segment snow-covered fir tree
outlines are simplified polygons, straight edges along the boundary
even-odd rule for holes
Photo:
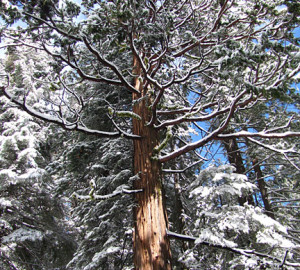
[[[48,171],[58,184],[55,192],[70,210],[68,217],[73,223],[78,248],[66,268],[73,269],[196,269],[254,269],[299,266],[298,219],[298,193],[292,194],[291,189],[297,190],[299,179],[299,116],[289,97],[299,98],[291,89],[291,83],[299,83],[300,61],[299,41],[292,33],[299,25],[299,3],[291,0],[276,0],[150,1],[146,0],[110,1],[36,1],[8,0],[1,2],[1,15],[4,22],[0,32],[3,45],[8,50],[15,48],[35,51],[43,66],[43,74],[28,73],[29,84],[23,85],[22,76],[17,76],[32,57],[28,55],[17,69],[6,69],[2,76],[1,93],[23,111],[40,120],[57,125],[66,130],[52,137],[59,147],[55,156],[48,164]],[[213,152],[217,143],[224,153],[220,162],[214,162]],[[285,215],[296,215],[292,223],[281,217]],[[23,27],[14,27],[19,21]],[[283,115],[276,118],[276,112]]]
[[[132,143],[122,138],[109,139],[81,134],[71,134],[60,158],[49,165],[54,168],[53,173],[57,174],[59,183],[57,192],[62,196],[67,196],[72,206],[71,218],[74,224],[77,235],[78,248],[73,258],[68,265],[68,269],[131,269],[132,263],[132,231],[133,223],[131,211],[133,206],[132,196],[129,194],[116,194],[132,187]],[[112,89],[105,89],[105,85],[98,84],[88,90],[91,94],[100,87],[107,93],[107,99],[94,97],[89,103],[88,112],[94,112],[87,116],[90,126],[99,126],[108,131],[113,128],[109,121],[109,115],[107,114],[108,104],[122,107],[126,105],[126,97],[120,98],[120,91]],[[116,196],[111,198],[105,197],[115,193]]]
[[[1,243],[1,257],[0,261],[1,269],[62,269],[72,257],[75,249],[76,243],[72,238],[65,219],[65,213],[62,202],[55,197],[55,184],[46,168],[52,157],[49,142],[53,129],[24,112],[20,110],[3,95],[0,100],[1,106],[0,175],[1,184],[0,189],[1,197],[0,201]],[[41,56],[34,57],[35,50],[31,49],[25,50],[21,48],[12,48],[8,51],[7,60],[3,63],[2,70],[10,71],[10,84],[16,93],[20,93],[26,88],[30,87],[32,91],[27,100],[33,106],[38,106],[36,102],[43,89],[39,81],[49,75],[45,72],[48,64],[39,61]]]

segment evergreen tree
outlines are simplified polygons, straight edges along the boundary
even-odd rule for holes
[[[66,222],[62,202],[57,200],[54,196],[54,183],[46,169],[47,164],[51,161],[52,156],[47,138],[51,136],[50,127],[42,124],[29,115],[21,111],[15,106],[2,96],[0,101],[1,105],[0,175],[0,189],[1,255],[0,264],[2,269],[63,269],[68,262],[72,258],[76,243],[72,239]],[[40,80],[44,77],[41,63],[36,62],[36,58],[28,56],[35,50],[21,50],[12,48],[9,52],[4,68],[11,73],[10,82],[16,93],[21,93],[26,87],[31,87],[32,95],[28,96],[28,102],[35,107],[36,96],[42,92],[40,83],[32,80],[31,74],[38,75]]]
[[[131,211],[133,204],[131,196],[127,194],[119,194],[118,198],[107,198],[112,194],[127,190],[132,186],[132,143],[121,138],[108,139],[82,134],[69,134],[69,139],[59,159],[48,166],[53,168],[52,174],[57,175],[58,186],[57,195],[73,199],[69,200],[73,205],[70,217],[74,224],[77,235],[78,248],[73,258],[68,265],[68,269],[131,269],[132,263],[132,229],[133,223]],[[95,92],[99,87],[107,94],[106,99],[95,97],[90,101],[86,117],[90,126],[102,127],[103,130],[111,131],[113,126],[109,121],[108,107],[113,105],[122,107],[126,105],[126,97],[121,98],[118,89],[105,89],[105,85],[97,84],[86,91]]]
[[[9,82],[1,87],[3,94],[27,113],[40,119],[59,125],[67,130],[72,130],[96,137],[92,139],[79,138],[67,145],[65,159],[62,166],[66,168],[67,184],[77,173],[76,182],[82,177],[83,183],[79,182],[75,197],[79,200],[91,199],[96,201],[75,208],[83,217],[77,225],[89,224],[94,230],[81,241],[82,253],[78,252],[69,265],[77,268],[84,267],[81,257],[86,252],[90,262],[85,269],[101,268],[105,262],[111,267],[119,267],[125,256],[116,240],[129,231],[130,219],[120,216],[110,223],[111,238],[97,239],[104,246],[98,251],[89,249],[89,241],[105,227],[103,222],[93,220],[93,213],[103,206],[99,213],[116,217],[114,209],[120,205],[120,201],[110,203],[102,200],[128,193],[134,193],[133,218],[133,261],[136,269],[171,269],[170,235],[185,240],[195,241],[197,245],[214,246],[242,256],[227,256],[224,260],[224,266],[267,267],[271,264],[297,266],[294,244],[284,239],[284,227],[246,202],[255,189],[255,185],[239,173],[235,173],[231,166],[208,168],[210,180],[205,180],[200,172],[199,178],[189,177],[188,184],[190,195],[198,197],[187,207],[204,208],[210,218],[208,225],[199,229],[196,215],[190,214],[192,222],[184,221],[180,226],[186,226],[195,237],[174,234],[169,229],[166,205],[172,187],[166,185],[163,173],[167,166],[174,167],[174,162],[185,168],[193,164],[195,155],[191,153],[197,149],[202,153],[216,141],[225,141],[242,138],[263,147],[276,152],[275,141],[290,141],[294,145],[293,139],[299,137],[299,119],[292,119],[283,126],[265,117],[259,130],[252,127],[255,122],[253,118],[239,126],[234,124],[239,115],[247,114],[265,102],[283,98],[290,92],[290,84],[299,80],[299,42],[293,35],[293,30],[299,25],[299,4],[293,1],[276,0],[244,1],[83,1],[80,5],[70,1],[10,1],[1,2],[1,16],[6,23],[2,28],[2,37],[7,47],[30,47],[47,54],[52,58],[49,68],[55,72],[44,80],[48,86],[39,98],[38,107],[30,103],[31,89],[23,86],[15,88]],[[205,258],[199,253],[184,264],[190,268],[202,266],[206,258],[211,265],[217,264],[219,254],[205,252]],[[173,179],[174,198],[178,200],[176,211],[182,207],[184,214],[187,208],[178,192],[184,178],[182,173],[180,179]],[[202,136],[195,141],[191,141],[188,134],[182,134],[182,130],[192,123],[200,128]],[[243,222],[248,222],[249,226],[237,228],[230,216],[233,212],[246,213]],[[127,154],[119,153],[118,148],[127,150],[132,140],[132,173]],[[265,247],[270,247],[269,236],[280,249],[274,249],[272,254],[264,254]],[[20,20],[26,24],[23,28],[15,29],[9,25]],[[262,218],[268,221],[267,231],[259,232]],[[282,143],[281,151],[289,161],[290,150]],[[212,123],[206,131],[198,123]],[[7,70],[6,78],[10,78],[14,72]],[[126,209],[131,205],[124,195]],[[112,232],[111,228],[119,228],[117,234]],[[244,233],[249,236],[247,242],[243,237]],[[123,222],[128,225],[120,231]],[[86,175],[81,173],[91,167]],[[70,192],[66,187],[62,192]],[[274,237],[282,237],[275,242]],[[218,221],[218,226],[212,227]]]

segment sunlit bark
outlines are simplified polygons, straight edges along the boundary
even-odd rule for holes
[[[140,135],[142,139],[134,141],[134,173],[138,175],[139,179],[134,182],[134,187],[138,189],[143,189],[142,193],[136,194],[136,206],[134,210],[135,227],[134,240],[134,262],[136,270],[161,269],[171,269],[171,256],[169,243],[166,230],[167,228],[167,218],[163,200],[161,166],[159,161],[153,158],[153,149],[159,143],[158,134],[154,127],[147,124],[151,117],[147,102],[144,98],[133,107],[133,112],[140,116],[142,120],[133,119],[133,133]],[[135,81],[135,88],[139,90],[141,95],[133,94],[133,99],[136,100],[146,95],[146,92],[138,78]],[[140,72],[138,65],[135,58],[134,65],[136,75]]]

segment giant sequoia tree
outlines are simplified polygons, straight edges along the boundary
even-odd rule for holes
[[[117,138],[133,142],[133,177],[128,177],[128,185],[132,185],[131,190],[123,186],[109,194],[99,195],[94,182],[89,194],[75,195],[80,199],[104,200],[125,193],[134,193],[133,215],[134,219],[133,248],[135,269],[171,269],[171,255],[169,235],[205,245],[214,244],[202,235],[208,228],[199,232],[199,227],[189,230],[200,235],[199,239],[169,232],[167,207],[172,196],[164,196],[171,186],[164,186],[165,173],[182,173],[198,158],[201,162],[208,159],[210,146],[217,141],[221,141],[227,151],[229,161],[239,174],[246,174],[246,168],[242,168],[243,154],[237,155],[240,146],[239,139],[244,143],[272,151],[286,160],[295,170],[300,168],[297,164],[297,148],[293,146],[293,139],[300,136],[299,120],[296,116],[285,118],[286,122],[276,121],[267,116],[268,112],[260,111],[263,119],[257,128],[256,110],[273,100],[288,102],[294,93],[290,85],[297,80],[300,69],[299,56],[299,41],[292,35],[299,22],[299,2],[284,0],[236,1],[232,0],[196,1],[139,1],[82,1],[80,5],[72,1],[17,1],[1,1],[1,15],[5,23],[0,30],[4,47],[32,48],[38,55],[40,51],[52,58],[48,71],[53,75],[40,82],[47,86],[48,91],[39,96],[40,104],[34,107],[29,103],[34,90],[29,87],[16,90],[10,82],[9,71],[3,74],[2,94],[29,114],[42,120],[56,124],[67,130],[82,133],[100,138],[111,138],[112,145],[118,142]],[[210,205],[202,205],[199,199],[206,196],[198,196],[194,206],[211,211],[210,220],[217,219],[220,206],[229,205],[237,196],[239,206],[249,205],[248,214],[254,213],[252,208],[255,185],[234,173],[232,168],[226,166],[208,173],[218,187],[234,186],[234,190],[210,193],[213,200]],[[216,242],[214,246],[248,257],[265,258],[280,264],[296,265],[283,253],[265,254],[262,248],[257,251],[239,249],[247,247],[256,248],[241,236],[228,233],[228,237],[233,237],[240,246],[234,248],[227,240]],[[200,194],[197,185],[205,184],[205,173],[193,184],[193,178],[177,177],[173,178],[177,211],[184,211],[184,201],[180,197],[180,181],[186,181],[193,196]],[[200,134],[193,140],[188,139],[189,132],[193,128]],[[215,232],[214,238],[225,237],[225,233]],[[23,21],[22,27],[14,27],[14,22]],[[188,225],[183,221],[176,224],[181,228]],[[226,208],[229,216],[233,209]],[[257,219],[253,227],[259,228]],[[77,148],[78,153],[85,148]],[[254,168],[258,169],[257,164],[253,163]],[[110,146],[104,149],[114,149]],[[271,222],[274,227],[279,226]]]

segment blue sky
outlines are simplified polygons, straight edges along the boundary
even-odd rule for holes
[[[222,162],[226,161],[224,158],[223,151],[220,147],[220,144],[217,140],[211,148],[212,154],[212,160],[215,160],[216,162],[220,161]],[[299,27],[295,29],[294,33],[295,37],[300,38],[300,27]],[[196,136],[198,135],[191,134],[192,140],[195,141],[201,139],[201,136]],[[200,127],[204,128],[204,129],[208,128],[209,125],[205,123],[198,123]],[[300,84],[296,85],[295,83],[293,86],[297,91],[300,95]],[[199,153],[203,156],[205,156],[205,153],[206,149],[200,150],[202,149],[198,149]],[[208,161],[204,163],[204,167],[205,167],[205,163],[210,164],[210,161]]]

